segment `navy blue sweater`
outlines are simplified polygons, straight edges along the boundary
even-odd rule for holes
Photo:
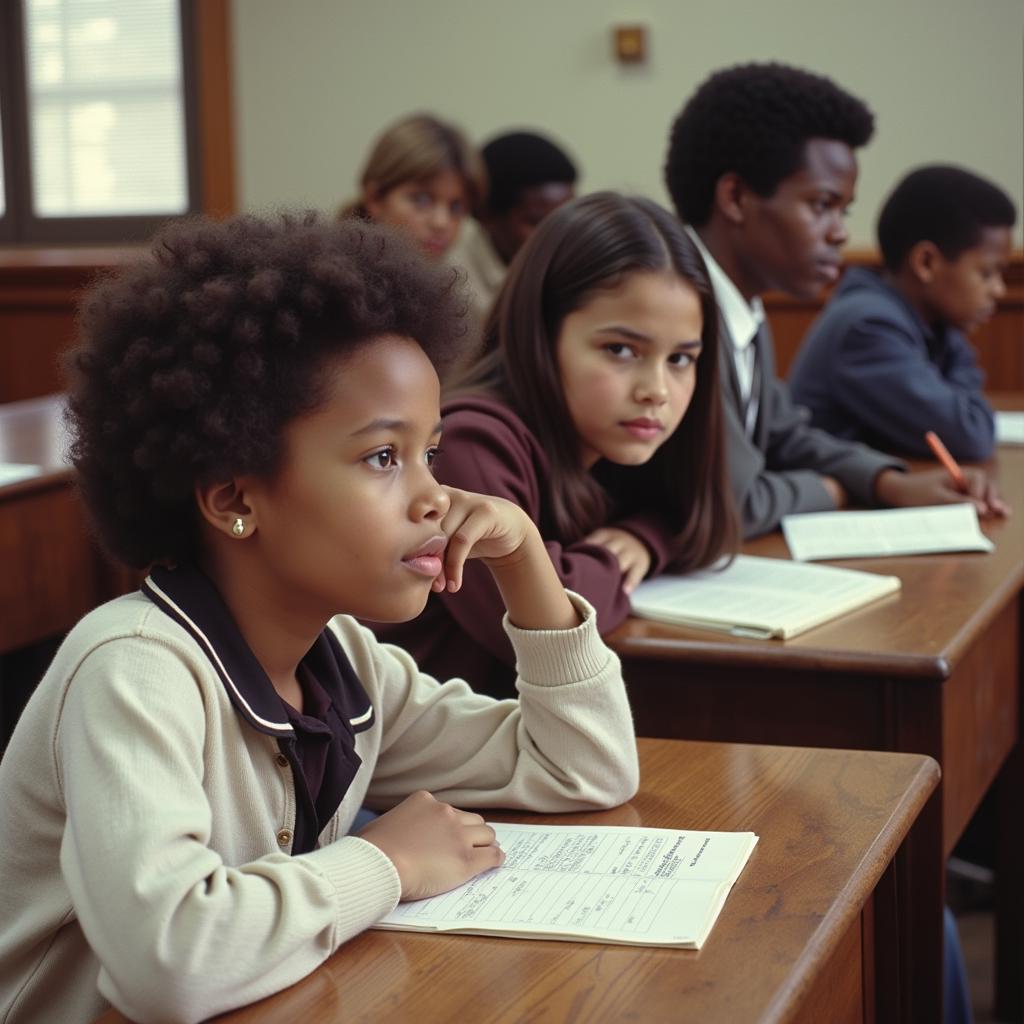
[[[913,457],[931,458],[923,434],[934,429],[955,457],[969,462],[988,459],[994,447],[994,416],[982,393],[983,374],[976,364],[974,353],[963,333],[948,325],[932,327],[924,322],[898,290],[873,271],[853,267],[846,272],[833,298],[812,326],[790,370],[789,381],[793,400],[809,409],[813,424],[838,437],[861,441],[873,447]]]

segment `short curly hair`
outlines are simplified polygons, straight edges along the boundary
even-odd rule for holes
[[[1011,228],[1015,223],[1016,211],[1012,200],[1001,188],[964,168],[948,165],[928,165],[909,173],[895,188],[883,205],[877,224],[877,236],[885,265],[891,272],[898,272],[911,249],[920,241],[934,242],[946,260],[956,260],[967,250],[978,245],[986,228]]]
[[[199,516],[193,493],[197,484],[243,473],[274,475],[282,459],[284,426],[324,400],[324,359],[349,353],[383,335],[414,338],[437,368],[456,358],[466,303],[457,271],[427,261],[411,243],[393,230],[357,221],[327,223],[312,213],[266,219],[242,216],[218,223],[200,218],[178,223],[156,237],[152,256],[118,271],[89,292],[80,311],[81,346],[69,354],[71,454],[79,486],[101,544],[117,560],[135,568],[193,560],[199,553]]]
[[[710,220],[716,184],[723,173],[734,172],[759,195],[771,196],[782,181],[802,168],[807,140],[821,138],[846,142],[852,149],[864,145],[873,135],[874,117],[866,105],[825,77],[777,63],[751,63],[719,71],[709,77],[690,98],[673,124],[664,171],[667,188],[680,218],[697,227]]]

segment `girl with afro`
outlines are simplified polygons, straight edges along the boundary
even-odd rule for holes
[[[92,611],[70,632],[19,722],[0,768],[0,1013],[5,1021],[91,1022],[111,1003],[135,1021],[198,1021],[264,997],[298,981],[402,900],[440,893],[503,861],[492,830],[469,806],[564,811],[620,804],[637,789],[636,751],[620,667],[599,638],[592,607],[562,587],[534,523],[513,503],[438,485],[430,467],[440,439],[438,376],[459,327],[452,271],[425,259],[400,236],[366,222],[241,218],[222,223],[190,222],[158,237],[152,257],[104,282],[86,302],[69,403],[73,462],[98,537],[121,563],[149,571],[140,589]],[[500,702],[425,675],[405,652],[381,644],[352,617],[394,621],[417,616],[432,591],[459,591],[467,558],[486,564],[506,604],[505,630],[517,652],[519,699]],[[363,804],[383,813],[355,835],[348,831]]]

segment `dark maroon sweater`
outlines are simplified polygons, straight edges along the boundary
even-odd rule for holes
[[[438,481],[458,488],[503,497],[520,506],[538,526],[556,570],[565,587],[583,596],[596,608],[599,631],[606,635],[629,615],[629,600],[621,585],[622,576],[616,557],[602,546],[578,540],[565,544],[555,541],[549,497],[550,464],[536,437],[509,407],[487,398],[463,398],[445,405],[443,439],[434,466]],[[477,559],[466,563],[462,588],[455,594],[431,594],[423,614],[409,623],[372,625],[380,639],[403,646],[414,656],[421,669],[442,680],[461,676],[478,691],[501,697],[515,697],[513,651],[501,624],[505,608],[490,571]],[[652,556],[650,575],[662,571],[669,562],[672,533],[667,520],[652,512],[607,523],[631,532],[645,543]]]

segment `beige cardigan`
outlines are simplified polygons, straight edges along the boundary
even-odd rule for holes
[[[521,631],[505,622],[518,656],[520,700],[495,702],[454,681],[441,687],[398,648],[380,644],[353,620],[342,615],[330,623],[374,706],[374,724],[355,737],[362,766],[314,852],[292,857],[288,849],[295,814],[294,779],[273,738],[252,728],[236,713],[210,661],[192,635],[138,592],[110,602],[85,617],[70,633],[22,716],[0,768],[0,1022],[86,1024],[112,1004],[137,1021],[197,1021],[277,992],[308,974],[347,940],[393,909],[399,897],[399,878],[390,860],[372,844],[346,833],[360,805],[388,808],[419,788],[460,806],[496,806],[553,811],[612,806],[632,797],[639,775],[631,720],[618,660],[599,639],[590,605],[573,596],[586,621],[571,631]]]

